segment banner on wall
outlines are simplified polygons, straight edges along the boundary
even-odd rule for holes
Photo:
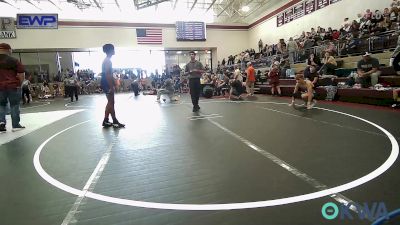
[[[293,21],[293,8],[290,9],[285,11],[284,16],[284,23],[288,23],[292,21]]]
[[[286,10],[282,13],[277,14],[277,27],[279,27],[294,20],[298,19],[304,16],[312,13],[316,11],[324,8],[330,6],[328,5],[336,3],[342,0],[306,0]]]
[[[342,0],[329,0],[329,4],[333,4],[338,2]]]
[[[14,18],[8,17],[0,17],[0,39],[12,39],[16,38],[16,33],[15,22]]]
[[[58,29],[58,14],[17,14],[17,28],[20,29]]]
[[[294,7],[294,15],[293,20],[298,19],[304,16],[305,14],[305,9],[304,5],[305,5],[303,1],[302,3],[295,6]]]
[[[327,0],[317,0],[317,8],[316,6],[317,10],[327,7],[329,5],[329,1]]]
[[[316,9],[315,4],[315,0],[309,0],[305,1],[305,15],[307,15],[314,12]]]
[[[284,25],[284,14],[282,13],[280,14],[278,14],[277,17],[277,27],[279,27],[283,25]]]

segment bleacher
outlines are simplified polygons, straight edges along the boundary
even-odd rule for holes
[[[367,88],[341,88],[339,85],[334,100],[377,105],[390,105],[393,100],[393,94],[391,89],[385,89],[379,90]],[[343,62],[341,68],[336,70],[337,78],[330,79],[328,78],[330,85],[336,86],[340,83],[344,83],[348,80],[347,76],[353,71],[356,71],[357,62],[361,59],[361,56],[349,56],[351,57],[340,58]],[[383,66],[380,69],[382,73],[379,79],[379,84],[383,84],[383,86],[392,87],[400,87],[400,78],[392,67]],[[293,92],[296,82],[294,79],[280,79],[280,85],[283,96],[291,96]],[[327,78],[320,80],[319,87],[316,88],[316,98],[322,100],[327,98],[327,91],[325,86],[323,86]],[[256,83],[255,87],[256,93],[265,94],[271,94],[271,86],[264,82],[265,83]],[[391,53],[389,52],[383,52],[385,53],[374,54],[372,57],[378,58],[381,64],[389,64]],[[306,66],[305,62],[300,64],[294,64],[293,69],[298,73],[302,73]]]

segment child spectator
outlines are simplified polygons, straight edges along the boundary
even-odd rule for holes
[[[274,97],[275,93],[275,88],[277,91],[279,96],[281,96],[281,90],[279,84],[279,70],[278,66],[274,64],[271,69],[268,75],[269,79],[270,77],[269,83],[271,86],[271,93]]]

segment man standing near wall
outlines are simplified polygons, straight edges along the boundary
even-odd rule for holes
[[[200,110],[199,103],[198,105],[201,90],[200,79],[204,70],[202,63],[201,63],[195,59],[196,55],[194,51],[190,51],[189,53],[191,58],[190,62],[186,65],[185,72],[186,75],[189,75],[189,85],[191,98],[193,106],[193,112],[197,112]]]
[[[10,56],[12,52],[11,46],[5,43],[1,43],[0,46],[0,132],[6,132],[6,106],[9,100],[10,105],[12,124],[12,131],[17,131],[22,129],[26,127],[20,125],[20,113],[19,106],[21,98],[21,85],[24,80],[25,74],[24,66],[16,59]]]

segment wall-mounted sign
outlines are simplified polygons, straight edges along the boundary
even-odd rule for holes
[[[316,10],[315,4],[315,0],[307,0],[309,1],[305,1],[305,13],[306,15],[312,13]]]
[[[304,5],[305,5],[303,1],[302,3],[295,6],[294,9],[294,20],[302,17],[305,15],[305,10]]]
[[[321,9],[328,6],[329,5],[329,1],[327,0],[317,0],[317,10]]]
[[[289,23],[289,22],[293,21],[293,8],[290,9],[285,11],[284,16],[284,21],[285,23]]]
[[[280,14],[278,14],[277,17],[277,27],[279,27],[283,25],[284,25],[284,14],[282,13]]]
[[[205,41],[206,39],[206,25],[204,22],[198,21],[177,21],[176,24],[176,33],[177,41]]]
[[[330,6],[328,5],[336,3],[342,0],[304,0],[304,1],[284,11],[283,11],[277,15],[277,27],[279,27],[294,20],[298,19],[304,16],[312,13],[316,11],[324,8]]]
[[[342,0],[329,0],[330,4],[333,4],[338,2]]]
[[[15,22],[14,18],[6,17],[0,17],[0,39],[11,39],[16,38],[16,33]]]
[[[58,27],[58,14],[17,14],[17,28],[20,29],[57,29]]]

